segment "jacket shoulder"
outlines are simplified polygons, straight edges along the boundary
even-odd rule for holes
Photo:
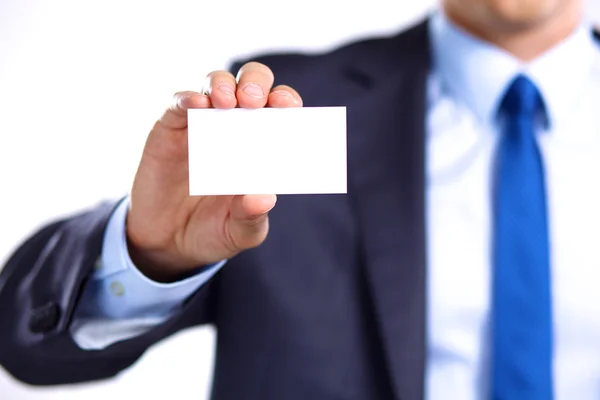
[[[286,81],[295,81],[297,76],[326,76],[329,71],[339,71],[340,67],[347,65],[359,58],[372,56],[377,57],[394,52],[409,55],[413,50],[414,46],[420,42],[417,38],[427,27],[428,21],[424,20],[393,36],[372,37],[356,41],[345,43],[328,51],[315,53],[301,52],[287,52],[258,54],[244,59],[236,60],[229,69],[235,74],[246,62],[255,61],[265,64],[275,73],[276,83],[289,83]]]

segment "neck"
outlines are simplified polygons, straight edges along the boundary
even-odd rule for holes
[[[578,6],[564,8],[556,11],[555,15],[549,16],[543,20],[530,23],[512,24],[495,21],[486,21],[482,18],[475,18],[471,20],[461,15],[450,7],[444,7],[444,11],[450,20],[458,26],[473,35],[496,46],[505,50],[524,62],[528,62],[536,58],[561,42],[574,32],[581,22],[583,15],[583,10]]]

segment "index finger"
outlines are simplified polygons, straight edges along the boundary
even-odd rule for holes
[[[211,102],[208,96],[192,91],[185,91],[174,94],[171,106],[167,109],[159,120],[158,123],[169,129],[181,129],[187,127],[187,113],[188,109],[203,108],[211,108]]]

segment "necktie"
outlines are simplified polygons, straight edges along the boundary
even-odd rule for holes
[[[543,114],[544,108],[541,96],[535,85],[523,75],[518,75],[506,91],[499,110],[503,128],[496,159],[494,199],[493,264],[493,283],[491,333],[491,399],[496,400],[549,400],[553,399],[552,380],[552,352],[553,348],[550,263],[546,195],[543,164],[535,136],[535,124]]]

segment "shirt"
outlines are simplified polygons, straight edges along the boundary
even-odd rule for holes
[[[427,126],[427,181],[426,194],[428,271],[427,294],[427,356],[425,389],[427,400],[445,400],[449,397],[465,400],[485,399],[488,392],[489,340],[488,333],[491,291],[491,208],[492,162],[500,131],[496,115],[504,91],[516,74],[523,73],[537,85],[546,104],[549,124],[540,127],[538,137],[546,171],[550,232],[555,341],[554,386],[557,400],[600,399],[600,254],[597,250],[600,224],[600,185],[595,183],[600,166],[600,116],[595,105],[600,104],[600,53],[593,38],[591,24],[584,21],[567,39],[530,63],[524,64],[506,52],[463,31],[440,13],[434,13],[430,26],[433,66],[428,85]],[[144,277],[131,262],[127,252],[124,227],[127,205],[126,200],[115,212],[108,225],[99,266],[85,290],[72,331],[75,340],[83,349],[101,349],[119,340],[130,338],[169,318],[170,312],[226,265],[222,262],[193,277],[172,284],[159,284]]]

